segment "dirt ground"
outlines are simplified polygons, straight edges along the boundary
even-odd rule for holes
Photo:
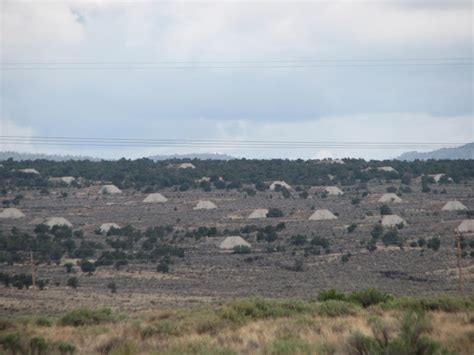
[[[253,245],[251,254],[239,255],[221,251],[217,246],[222,237],[176,240],[177,245],[185,249],[185,258],[173,258],[169,273],[164,274],[156,272],[156,264],[133,262],[117,270],[112,267],[100,267],[91,275],[82,273],[78,267],[75,274],[80,283],[77,290],[66,287],[66,280],[72,275],[66,273],[64,266],[41,264],[37,266],[38,277],[48,279],[49,283],[45,290],[20,290],[0,286],[0,314],[19,314],[37,310],[49,313],[55,313],[80,306],[93,306],[106,305],[114,308],[140,310],[163,306],[184,306],[199,303],[215,303],[237,297],[256,295],[274,298],[296,297],[309,299],[316,296],[321,289],[334,288],[344,291],[373,287],[398,295],[423,295],[458,292],[458,283],[453,231],[466,216],[453,212],[441,212],[441,207],[449,200],[458,199],[470,209],[474,208],[473,200],[474,182],[435,187],[440,191],[445,188],[446,194],[422,193],[420,185],[412,184],[413,193],[402,194],[403,203],[389,204],[393,212],[406,220],[408,225],[398,232],[406,240],[404,248],[379,246],[376,251],[369,253],[361,242],[370,238],[370,232],[380,218],[378,198],[390,184],[380,182],[368,184],[369,196],[363,198],[358,206],[350,202],[357,194],[354,187],[344,188],[344,196],[323,198],[311,195],[308,199],[301,199],[295,191],[290,199],[286,199],[276,192],[259,192],[254,197],[238,191],[213,191],[191,190],[183,192],[169,190],[159,191],[170,200],[164,204],[143,204],[145,194],[126,190],[121,195],[97,196],[98,185],[87,188],[52,188],[49,195],[43,196],[37,191],[25,192],[19,207],[27,217],[17,220],[0,220],[0,229],[7,230],[14,226],[29,232],[46,218],[54,216],[67,218],[75,228],[84,230],[88,239],[104,242],[106,237],[93,233],[102,223],[113,222],[123,226],[127,224],[143,230],[150,226],[167,225],[184,230],[201,226],[233,229],[253,224],[264,226],[285,222],[286,228],[271,245],[285,245],[285,251],[268,253],[268,242],[256,240],[253,235],[246,240]],[[304,256],[304,247],[290,245],[290,237],[296,234],[315,235],[329,239],[331,252],[327,254]],[[250,220],[246,218],[254,209],[276,207],[284,211],[285,217]],[[463,261],[466,293],[474,293],[474,259],[468,255]],[[410,248],[409,243],[421,237],[428,239],[435,236],[441,238],[441,248],[437,251],[425,248]],[[326,208],[339,216],[336,221],[308,221],[308,217],[318,208]],[[17,273],[30,273],[30,265],[10,265],[2,264],[0,272]],[[218,206],[217,210],[192,210],[199,200],[210,200]],[[303,260],[303,272],[292,271],[296,260]],[[112,295],[105,285],[113,281],[117,286],[117,293]],[[341,260],[342,253],[351,253],[350,260],[344,264]],[[358,225],[354,232],[348,234],[347,227],[352,224]],[[61,192],[68,192],[67,198],[61,197]]]

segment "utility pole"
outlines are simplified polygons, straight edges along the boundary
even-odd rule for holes
[[[460,293],[463,294],[464,290],[464,282],[462,266],[461,257],[461,236],[460,232],[456,229],[456,235],[457,263],[459,275],[459,285]]]
[[[34,313],[36,313],[36,266],[34,260],[33,251],[30,251],[30,257],[31,269],[32,279],[33,299],[33,305]]]

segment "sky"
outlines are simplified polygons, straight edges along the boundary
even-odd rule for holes
[[[57,0],[18,1],[1,1],[0,135],[176,139],[375,142],[474,142],[473,59],[473,5],[471,1],[444,0],[302,1],[298,2],[242,1],[201,2],[197,1]],[[169,148],[13,145],[2,142],[0,150],[89,155],[110,158],[128,157],[133,158],[155,154],[218,152],[240,157],[263,158],[289,158],[362,157],[368,159],[392,158],[400,154],[402,150],[317,149]],[[422,63],[447,58],[450,65],[397,65],[407,59],[423,59]],[[28,70],[10,70],[7,63],[73,63],[69,64],[49,64],[53,69],[31,64]],[[153,62],[161,68],[130,68],[133,63]],[[453,58],[466,58],[471,65],[452,65]],[[361,61],[364,66],[344,65],[344,61]],[[197,62],[212,68],[191,68]],[[314,59],[331,65],[315,65]]]

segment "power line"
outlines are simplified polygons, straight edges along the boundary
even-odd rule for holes
[[[60,146],[89,146],[112,147],[158,147],[215,148],[249,148],[253,149],[264,148],[287,149],[319,149],[323,148],[340,149],[352,148],[357,149],[431,149],[443,147],[456,147],[467,143],[441,142],[353,142],[329,141],[280,141],[241,140],[239,141],[223,140],[173,139],[139,139],[117,138],[89,138],[71,137],[9,136],[0,136],[0,144],[15,145],[37,145]],[[471,149],[468,146],[460,149]]]
[[[235,60],[187,61],[63,61],[42,61],[21,62],[9,61],[0,63],[0,70],[91,70],[169,70],[192,69],[282,69],[313,68],[376,67],[437,66],[470,66],[474,65],[473,58],[469,57],[454,57],[436,58],[400,58],[348,59],[344,58],[318,59],[301,59]]]

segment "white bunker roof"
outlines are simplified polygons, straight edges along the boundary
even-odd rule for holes
[[[195,166],[191,163],[183,163],[178,166],[178,169],[195,169]]]
[[[269,211],[268,209],[256,209],[247,217],[250,219],[256,219],[267,218],[267,215]]]
[[[112,184],[108,184],[110,185],[105,185],[100,188],[99,193],[100,194],[118,194],[122,193],[122,190],[121,190],[116,186]]]
[[[34,174],[38,175],[40,174],[36,169],[30,168],[26,168],[24,169],[20,169],[17,171],[27,174]]]
[[[449,201],[442,207],[442,211],[454,211],[463,210],[467,210],[467,207],[459,201],[455,200],[451,201]]]
[[[47,220],[45,224],[52,228],[55,226],[63,226],[72,227],[73,225],[66,219],[62,217],[52,217]]]
[[[54,182],[62,182],[68,185],[77,180],[74,177],[70,176],[64,176],[62,177],[52,177],[48,179],[49,181]]]
[[[474,233],[474,220],[470,219],[471,220],[463,220],[460,224],[456,229],[456,231],[463,233]]]
[[[239,246],[246,246],[250,248],[251,246],[250,244],[241,237],[239,236],[228,236],[230,237],[226,237],[219,245],[220,250],[221,249],[228,250],[234,249],[234,247]]]
[[[6,208],[1,212],[0,213],[0,218],[5,219],[17,219],[25,217],[25,216],[19,209],[15,208]]]
[[[328,193],[328,195],[332,196],[336,196],[343,195],[344,193],[343,191],[336,186],[328,186],[324,188],[324,191]]]
[[[291,186],[284,181],[274,181],[270,186],[270,190],[275,190],[278,185],[287,189],[291,189]]]
[[[168,201],[168,199],[164,197],[161,193],[151,193],[142,201],[145,203],[164,203]]]
[[[118,224],[114,223],[105,223],[101,225],[99,229],[101,233],[105,234],[109,232],[111,228],[119,229],[121,227]]]
[[[379,198],[378,202],[391,203],[389,202],[398,203],[402,202],[402,200],[399,196],[394,193],[385,193]]]
[[[392,227],[404,223],[402,224],[407,225],[406,221],[404,219],[397,215],[384,215],[382,218],[381,223],[383,226]]]
[[[317,209],[309,218],[309,220],[332,220],[337,219],[337,216],[336,216],[330,211],[326,209]]]
[[[380,171],[391,172],[398,172],[397,170],[390,166],[381,166],[383,167],[379,167],[376,169]]]
[[[192,209],[197,210],[207,210],[216,209],[217,207],[213,202],[209,201],[199,201],[195,207]]]

